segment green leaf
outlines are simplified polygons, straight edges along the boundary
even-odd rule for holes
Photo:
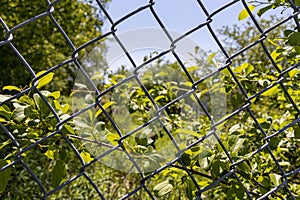
[[[192,67],[188,67],[187,70],[189,72],[195,71],[196,70],[200,68],[199,66],[190,66]]]
[[[6,170],[0,172],[0,193],[2,193],[5,189],[7,185],[8,181],[10,177],[11,172],[11,168],[9,168],[5,169]],[[1,168],[5,166],[11,162],[7,160],[0,159],[0,168]]]
[[[250,64],[249,63],[246,69],[246,74],[248,75],[254,70],[254,66]]]
[[[189,200],[193,200],[194,198],[194,196],[193,191],[196,190],[196,187],[192,181],[193,180],[187,179],[189,180],[185,181],[187,183],[186,192],[186,196],[187,196]]]
[[[277,85],[273,87],[263,93],[262,92],[262,96],[270,96],[275,94],[279,92],[281,90],[277,87],[279,86]]]
[[[64,134],[75,134],[75,133],[74,129],[70,126],[71,125],[65,124],[63,127],[62,131],[64,131]]]
[[[237,124],[233,125],[233,126],[229,128],[229,132],[231,133],[236,132],[241,129],[241,125],[240,124]]]
[[[235,68],[234,67],[234,72],[238,73],[242,73],[242,72],[247,74],[248,75],[254,70],[254,66],[250,64],[245,62],[246,63],[244,63],[241,65]]]
[[[85,152],[81,152],[80,155],[83,159],[85,163],[88,163],[92,161],[93,159],[90,154],[91,153]]]
[[[167,179],[166,181],[164,181],[158,184],[153,188],[155,196],[160,197],[172,191],[173,187],[169,182]]]
[[[211,53],[207,58],[207,63],[211,63],[212,62],[214,57],[216,56],[218,52],[213,52],[215,53]]]
[[[271,39],[267,39],[268,42],[274,46],[276,47],[280,46],[276,43],[276,39],[272,40]],[[278,47],[277,49],[274,51],[277,51]]]
[[[257,181],[261,183],[264,187],[259,186],[259,189],[262,194],[264,194],[268,192],[269,190],[265,188],[269,188],[271,185],[270,186],[270,182],[269,178],[261,175],[261,176],[258,177]]]
[[[0,148],[0,152],[2,148],[3,148],[12,142],[11,139],[9,139],[1,143]],[[1,123],[1,119],[0,117],[0,121]]]
[[[68,104],[64,104],[66,105],[61,106],[61,109],[63,113],[67,113],[68,109],[69,111],[70,105]]]
[[[282,58],[281,54],[283,53],[277,51],[276,49],[275,52],[274,50],[271,54],[272,60],[273,58],[276,63],[284,59]]]
[[[69,114],[64,114],[60,115],[61,120],[65,120],[71,117]],[[55,121],[55,123],[56,123],[56,122]],[[54,124],[54,126],[55,126],[55,125]]]
[[[294,4],[297,6],[300,6],[300,0],[294,0]]]
[[[300,139],[300,127],[298,126],[296,127],[294,127],[294,134],[295,138]]]
[[[237,165],[237,169],[242,172],[248,174],[250,174],[251,170],[250,166],[248,165],[246,161],[245,161],[243,162],[242,162]]]
[[[138,145],[147,146],[148,144],[148,140],[149,138],[145,132],[141,132],[137,133],[135,137],[135,141]]]
[[[67,155],[68,153],[66,149],[63,148],[59,150],[59,154],[58,155],[61,160],[66,160],[68,158]]]
[[[49,159],[54,160],[54,154],[55,154],[54,150],[51,150],[49,149],[43,154],[46,155]]]
[[[234,148],[234,147],[237,142],[239,138],[237,135],[233,135],[229,136],[228,140],[228,144],[230,148]]]
[[[274,5],[269,5],[267,6],[262,8],[258,10],[257,15],[260,17],[267,11],[271,9],[273,6]]]
[[[4,102],[5,101],[11,97],[11,95],[6,95],[0,94],[0,102]]]
[[[279,144],[281,140],[280,139],[276,137],[272,137],[270,140],[270,142],[269,146],[271,150],[277,149]]]
[[[106,109],[110,106],[116,103],[112,101],[105,103],[103,106],[104,109]],[[97,117],[102,113],[102,109],[99,109],[96,113],[96,117]]]
[[[182,133],[194,136],[198,138],[199,137],[199,133],[196,132],[191,130],[183,129],[178,129],[174,132],[177,134],[178,133]]]
[[[294,46],[300,44],[300,32],[293,32],[289,34],[287,38],[289,44]]]
[[[13,113],[12,118],[18,121],[19,122],[20,122],[24,119],[26,118],[25,111],[25,110],[28,106],[29,105],[25,106],[22,106],[16,103],[12,104],[15,105],[13,106],[17,108],[13,111]]]
[[[208,150],[202,150],[204,151],[200,151],[202,152],[198,154],[198,158],[201,159],[206,158],[211,156],[213,154]]]
[[[55,165],[51,173],[51,185],[52,187],[56,187],[60,185],[60,184],[66,176],[66,168],[63,162],[59,160],[57,160]]]
[[[53,78],[54,74],[53,72],[49,72],[49,73],[45,75],[38,80],[38,84],[37,87],[38,89],[44,86],[50,82]],[[46,70],[44,70],[38,73],[37,72],[37,76],[39,76],[46,72]]]
[[[120,137],[119,136],[119,135],[111,133],[108,133],[106,137],[106,138],[111,144],[115,146],[118,145],[118,141]]]
[[[91,80],[103,80],[104,76],[103,77],[103,72],[98,71],[98,72],[95,73],[91,78]]]
[[[241,150],[241,148],[245,145],[243,145],[245,141],[245,139],[243,138],[239,138],[234,145],[234,146],[231,147],[233,148],[232,151],[235,152],[239,152],[237,151]]]
[[[156,153],[151,153],[150,156],[153,160],[157,161],[159,163],[167,161],[166,160],[164,156]]]
[[[25,107],[24,114],[25,116],[29,118],[34,119],[38,118],[38,111],[37,113],[35,109],[34,109],[30,106],[26,108]]]
[[[242,20],[246,19],[249,15],[249,14],[246,9],[245,7],[239,14],[238,16],[238,20]],[[253,11],[255,8],[256,7],[252,5],[248,5],[249,10],[252,12],[253,12]]]
[[[33,99],[30,97],[26,95],[24,95],[20,97],[19,100],[20,103],[27,104],[34,107],[35,104],[34,103]]]
[[[154,101],[157,102],[161,99],[163,99],[167,97],[163,95],[158,95],[160,96],[155,97]]]
[[[57,91],[53,92],[47,95],[47,97],[52,97],[57,100],[60,96],[60,91]]]
[[[10,109],[7,105],[3,105],[1,106],[0,107],[0,115],[4,117],[8,120],[10,119],[12,113]]]
[[[191,82],[187,81],[183,82],[181,82],[181,84],[188,87],[192,87],[193,84]],[[165,96],[164,98],[166,98]]]
[[[274,173],[269,175],[270,177],[271,183],[272,183],[276,186],[280,185],[280,181],[281,175],[279,175]]]
[[[234,69],[233,71],[236,73],[242,73],[243,71],[246,67],[246,65],[244,65],[248,63],[244,63],[242,65],[235,68]]]
[[[221,166],[221,162],[219,160],[215,160],[217,161],[212,162],[211,168],[210,172],[211,170],[211,174],[214,179],[219,178],[219,176],[222,172]]]
[[[191,159],[189,154],[185,153],[184,152],[181,156],[181,159],[183,163],[187,166],[189,166],[191,162]]]
[[[159,160],[157,160],[154,158],[150,156],[145,156],[145,160],[144,169],[146,172],[150,172],[151,173],[161,167],[158,161]]]
[[[236,92],[232,95],[231,101],[231,105],[235,108],[239,107],[243,101],[243,97],[240,93]]]
[[[194,51],[196,55],[199,51],[200,47],[199,46],[195,46]]]
[[[35,93],[33,96],[33,98],[37,108],[40,112],[43,117],[48,116],[50,112],[50,110],[44,101],[40,96],[39,94]]]
[[[208,155],[207,156],[202,158],[199,156],[198,162],[200,167],[204,169],[204,170],[208,170],[210,167],[212,163],[208,161],[210,160],[207,158],[211,156]]]
[[[284,36],[287,37],[292,33],[296,32],[295,31],[288,29],[286,30],[284,30]]]
[[[229,200],[244,199],[244,191],[243,186],[239,183],[234,183],[230,184],[230,187],[226,194],[227,199]]]
[[[21,92],[21,89],[15,86],[6,86],[2,88],[4,89],[2,90],[7,90],[11,91],[15,90]]]
[[[53,102],[55,109],[60,110],[61,110],[61,106],[59,102],[60,101],[54,100],[53,101]]]
[[[289,70],[288,74],[290,78],[294,78],[295,75],[299,72],[298,69],[294,69],[290,71]]]
[[[75,126],[81,128],[89,128],[89,126],[86,122],[79,118],[75,118],[74,121]]]

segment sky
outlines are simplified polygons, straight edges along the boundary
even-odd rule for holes
[[[161,38],[158,36],[161,29],[149,9],[146,9],[130,17],[116,26],[117,30],[117,34],[128,48],[133,51],[144,47],[153,50],[165,49],[169,46],[164,46],[166,38]],[[156,0],[154,6],[155,11],[167,29],[170,32],[174,39],[206,21],[206,16],[199,5],[196,0]],[[239,13],[244,9],[242,2],[239,1],[214,16],[211,25],[215,33],[224,26],[233,26],[233,24],[242,25],[246,22],[244,21],[239,21],[238,18]],[[184,41],[182,43],[192,44],[190,48],[183,45],[182,52],[189,53],[193,51],[195,44],[204,50],[214,52],[219,51],[219,48],[206,27],[204,27],[187,37],[188,42]],[[140,7],[148,4],[149,0],[113,0],[109,4],[107,10],[114,22]],[[108,61],[110,65],[115,62],[118,67],[121,63],[125,63],[128,61],[121,55],[122,51],[115,41],[111,41],[107,44],[108,48]],[[232,1],[228,0],[201,0],[209,13],[213,12]],[[147,54],[145,51],[138,50],[134,55],[139,58],[139,65],[142,61],[141,56]],[[103,31],[104,33],[109,31],[111,27],[109,22],[105,20]]]
[[[201,9],[196,0],[159,0],[155,2],[154,8],[167,29],[180,33],[184,33],[202,23],[206,21],[206,17],[204,13]],[[129,31],[135,29],[149,27],[158,27],[158,24],[148,9],[137,14],[123,22],[117,26],[119,33]],[[122,0],[113,0],[108,6],[108,11],[114,21],[119,19],[134,10],[148,3],[148,0],[132,0],[128,1]],[[243,8],[240,2],[234,5],[218,14],[214,19],[212,25],[215,30],[221,28],[225,25],[231,25],[238,22],[238,14]],[[191,39],[195,40],[202,48],[212,50],[217,49],[206,28],[197,33],[190,35]],[[209,12],[213,12],[216,9],[229,2],[228,0],[204,0],[203,3]],[[104,30],[108,30],[111,26],[106,26]]]

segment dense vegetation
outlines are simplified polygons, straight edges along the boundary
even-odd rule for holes
[[[215,54],[209,55],[207,60],[198,60],[201,65],[193,66],[186,69],[192,77],[188,78],[179,63],[161,59],[153,63],[137,76],[146,88],[141,88],[136,78],[111,89],[119,82],[130,76],[131,72],[123,68],[107,75],[105,79],[97,73],[92,77],[101,91],[109,90],[98,102],[105,111],[95,105],[95,95],[86,84],[78,84],[71,96],[77,105],[70,105],[59,91],[46,90],[59,72],[49,73],[38,82],[37,89],[32,90],[17,98],[0,106],[0,152],[0,167],[15,162],[15,164],[0,173],[0,199],[29,199],[42,197],[43,193],[32,176],[28,172],[28,167],[32,170],[48,192],[75,177],[74,181],[53,194],[49,198],[80,199],[90,199],[97,198],[98,194],[85,175],[89,176],[106,199],[118,199],[140,186],[142,177],[151,176],[145,182],[145,186],[159,199],[195,199],[198,192],[195,182],[204,190],[200,197],[204,199],[246,199],[248,190],[254,200],[288,181],[287,187],[295,197],[300,198],[300,173],[284,178],[284,174],[300,168],[300,128],[299,123],[290,124],[299,118],[300,96],[299,84],[300,78],[300,69],[296,67],[283,74],[281,73],[299,62],[300,48],[299,32],[288,24],[284,24],[274,30],[264,43],[272,58],[268,58],[260,43],[233,59],[231,65],[207,79],[198,83],[196,88],[192,90],[193,81],[199,81],[204,64],[206,75],[212,72],[207,66],[221,67],[226,64],[222,58],[214,58]],[[255,28],[246,24],[243,29],[226,27],[220,31],[221,36],[229,39],[226,45],[229,54],[235,53],[258,39]],[[123,152],[116,151],[94,162],[97,156],[116,146],[123,148],[132,156],[141,168],[142,173],[132,173],[138,171]],[[266,1],[267,5],[258,12],[261,16],[268,9],[291,5],[283,1]],[[283,187],[266,197],[270,199],[290,199],[288,192]],[[141,189],[130,199],[150,199],[145,189]],[[177,157],[181,158],[162,171],[152,176],[151,173]],[[14,93],[23,91],[26,87],[5,86],[2,90]],[[120,141],[121,133],[127,133],[149,122],[149,124]],[[71,119],[70,116],[79,110],[92,104],[90,109]],[[274,18],[270,20],[262,20],[262,29],[270,27]],[[21,154],[19,152],[45,137],[49,137]],[[167,133],[175,139],[177,147],[185,150],[179,154]],[[108,113],[116,123],[119,129],[116,129],[108,118]],[[2,94],[0,98],[1,103],[11,96]],[[241,20],[247,17],[243,10],[239,16]],[[18,143],[8,137],[9,130]],[[200,50],[196,48],[194,53],[195,61]],[[58,121],[67,120],[62,126],[57,126]],[[181,99],[169,105],[173,100],[183,95]],[[168,105],[159,112],[159,119],[156,110]],[[204,102],[205,109],[200,106],[199,102]],[[217,184],[209,188],[212,183],[217,181]],[[185,167],[190,170],[190,175],[186,172]],[[250,36],[245,40],[244,35]],[[233,76],[237,78],[239,86]],[[47,106],[45,99],[49,102]]]
[[[54,12],[51,14],[61,27],[56,26],[49,16],[43,17],[24,26],[12,32],[13,39],[12,43],[18,50],[35,72],[49,69],[68,59],[70,59],[75,46],[77,48],[92,39],[100,35],[102,23],[100,13],[96,8],[92,6],[85,0],[83,1],[60,1],[54,4]],[[0,63],[1,68],[0,75],[1,76],[0,83],[1,86],[10,85],[15,85],[22,88],[29,84],[32,79],[32,76],[26,66],[15,54],[15,53],[9,45],[5,45],[0,48],[0,54],[1,58]],[[50,9],[45,1],[34,1],[36,2],[21,0],[15,1],[5,1],[1,3],[0,8],[1,11],[0,16],[10,29],[17,25],[38,15],[46,13]],[[70,64],[58,69],[53,81],[49,84],[48,88],[53,90],[59,88],[65,92],[70,91],[73,86],[74,79],[76,75],[76,67]],[[58,28],[62,28],[74,44],[68,44]],[[6,32],[3,26],[0,26],[1,40],[10,37]],[[81,50],[80,55],[84,54]]]

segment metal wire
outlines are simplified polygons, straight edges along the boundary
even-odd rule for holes
[[[264,199],[283,188],[288,194],[291,199],[296,199],[288,187],[289,180],[300,171],[300,167],[288,172],[284,171],[269,146],[271,140],[289,128],[300,123],[299,115],[300,111],[298,105],[294,101],[284,83],[286,75],[293,69],[299,68],[300,63],[297,63],[285,70],[281,70],[273,59],[265,43],[268,38],[268,33],[277,28],[284,23],[294,21],[295,25],[299,28],[297,18],[300,12],[298,7],[291,1],[289,1],[294,13],[266,30],[263,30],[251,12],[245,0],[237,0],[231,1],[219,8],[216,7],[214,12],[209,12],[201,0],[196,1],[199,6],[199,12],[205,13],[206,17],[206,21],[199,24],[177,38],[173,38],[166,28],[156,11],[154,0],[150,0],[149,3],[129,13],[116,21],[111,18],[109,12],[100,0],[96,0],[97,5],[108,20],[111,28],[108,32],[96,37],[88,42],[77,48],[60,25],[54,16],[56,4],[58,0],[52,2],[46,1],[48,6],[45,12],[29,19],[13,27],[8,27],[5,21],[0,17],[0,22],[5,30],[5,39],[0,42],[0,49],[4,46],[9,46],[24,65],[24,69],[30,73],[33,79],[32,86],[23,91],[0,103],[0,106],[8,103],[31,91],[36,91],[56,118],[57,122],[55,131],[39,140],[26,147],[21,149],[19,143],[12,133],[0,122],[0,126],[8,137],[12,140],[13,144],[19,151],[13,161],[0,169],[0,172],[19,164],[30,174],[33,180],[37,183],[42,194],[41,199],[45,199],[54,193],[60,190],[64,190],[67,186],[77,179],[83,177],[91,184],[101,199],[105,199],[105,194],[97,186],[92,178],[86,173],[86,169],[112,152],[116,150],[123,151],[127,156],[139,173],[140,177],[140,185],[129,193],[123,196],[122,199],[126,199],[131,197],[143,188],[151,199],[155,199],[155,196],[147,186],[147,182],[151,180],[154,176],[161,173],[169,167],[174,167],[186,172],[198,190],[196,199],[203,198],[202,194],[206,191],[211,190],[220,183],[226,183],[228,177],[234,177],[242,186],[248,198],[253,199],[252,192],[248,190],[239,177],[236,170],[237,166],[246,160],[234,160],[229,151],[216,133],[217,126],[230,119],[236,116],[243,111],[247,112],[263,135],[265,143],[251,154],[252,157],[264,150],[269,154],[272,160],[281,172],[283,179],[282,183],[256,199]],[[181,150],[176,141],[170,132],[165,126],[160,116],[170,106],[186,96],[194,93],[198,85],[214,75],[216,71],[196,81],[192,77],[185,65],[176,52],[176,44],[191,34],[203,29],[207,29],[211,36],[218,46],[220,51],[225,55],[226,59],[218,71],[228,70],[235,83],[244,96],[245,100],[244,104],[238,109],[227,116],[219,122],[215,122],[213,118],[207,110],[204,103],[195,95],[199,105],[210,120],[212,125],[212,130],[203,137],[182,149]],[[55,66],[38,76],[31,66],[22,55],[22,52],[15,46],[13,37],[15,32],[30,23],[37,23],[37,19],[49,18],[63,36],[67,44],[72,50],[69,59]],[[75,113],[67,119],[62,120],[58,114],[41,92],[37,88],[37,81],[52,72],[70,63],[74,64],[85,76],[95,91],[97,95],[96,101],[88,107]],[[50,191],[48,191],[39,178],[24,160],[22,154],[39,145],[56,135],[61,135],[80,161],[82,165],[80,173],[64,182],[59,186]],[[78,60],[78,53],[82,50],[110,36],[113,37],[118,43],[132,64],[135,68],[133,74],[115,85],[103,91],[99,91]],[[95,106],[99,107],[110,122],[115,130],[120,135],[117,146],[107,146],[111,149],[97,156],[94,160],[86,164],[83,159],[78,150],[69,138],[62,133],[62,128],[64,124]],[[100,102],[102,97],[127,81],[134,79],[138,82],[149,99],[156,109],[155,116],[148,122],[136,129],[128,133],[123,133],[118,127],[114,120]],[[126,49],[126,47],[118,37],[118,26],[133,16],[148,9],[170,42],[170,48],[159,54],[141,65],[137,65],[131,55]],[[167,53],[172,53],[178,62],[191,83],[190,91],[180,96],[162,107],[159,107],[149,92],[143,84],[137,75],[139,70],[143,68],[146,64],[162,57]],[[168,136],[177,152],[177,157],[168,163],[148,175],[143,174],[140,166],[128,152],[124,145],[124,140],[153,122],[156,121],[161,125]],[[234,54],[230,55],[222,44],[214,31],[212,23],[217,15],[235,4],[241,4],[248,12],[253,23],[260,34],[260,38]],[[261,45],[265,55],[270,61],[279,74],[277,81],[252,96],[248,96],[240,81],[233,71],[231,66],[233,59],[257,45]],[[194,176],[197,173],[204,177],[211,177],[207,174],[201,173],[187,167],[181,157],[184,152],[194,147],[211,135],[214,136],[221,147],[226,156],[230,161],[230,171],[223,175],[217,180],[205,187],[201,187],[197,182]],[[251,101],[260,96],[265,92],[277,86],[281,88],[290,103],[296,111],[297,115],[293,121],[271,135],[267,135],[251,109]]]

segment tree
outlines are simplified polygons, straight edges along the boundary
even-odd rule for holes
[[[50,17],[47,16],[30,23],[12,32],[13,37],[12,44],[18,49],[21,54],[36,73],[40,71],[48,69],[66,60],[71,58],[72,52],[72,48],[68,44],[56,25],[51,21]],[[94,38],[101,35],[102,20],[97,9],[90,4],[89,1],[69,1],[60,1],[54,5],[54,11],[52,15],[60,25],[73,43],[77,47]],[[14,85],[22,87],[29,84],[32,79],[32,77],[26,67],[15,54],[8,44],[0,47],[0,74],[1,78],[0,83],[1,88],[7,85]],[[47,11],[49,5],[44,1],[32,1],[19,0],[15,1],[6,1],[1,3],[0,8],[1,12],[0,16],[10,29],[14,27],[28,19],[32,18]],[[54,90],[59,89],[69,93],[73,86],[74,77],[76,76],[76,66],[70,64],[62,67],[55,71],[54,81],[48,87]],[[0,26],[2,40],[7,36],[3,26]],[[83,56],[83,51],[79,53]]]
[[[218,35],[221,39],[228,54],[232,55],[236,53],[240,50],[246,47],[252,43],[260,39],[260,34],[257,28],[251,22],[251,20],[247,20],[243,25],[238,25],[234,24],[231,28],[230,26],[225,26],[218,30]],[[239,66],[247,60],[247,62],[252,64],[260,62],[268,63],[268,57],[266,57],[261,45],[258,44],[233,59],[233,66]],[[285,24],[280,27],[281,28],[276,28],[267,35],[268,39],[263,41],[267,48],[270,52],[274,51],[276,47],[270,42],[275,39],[284,38],[283,30],[287,29],[288,26]],[[264,18],[260,19],[260,23],[259,24],[263,30],[265,30],[273,25],[275,21],[280,21],[280,16],[273,15],[268,18]]]

